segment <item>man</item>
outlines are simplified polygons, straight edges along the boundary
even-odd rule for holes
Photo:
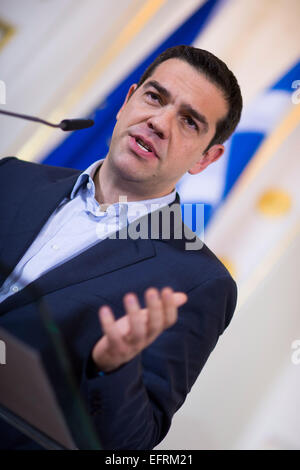
[[[43,350],[43,345],[34,328],[32,286],[36,287],[49,306],[63,335],[82,394],[104,447],[108,449],[153,449],[163,438],[169,429],[173,415],[182,404],[221,334],[230,322],[236,303],[236,286],[226,269],[204,244],[200,250],[194,235],[195,250],[187,249],[187,240],[191,234],[185,229],[181,240],[173,234],[166,238],[160,229],[158,237],[151,237],[151,219],[148,238],[133,238],[120,236],[126,230],[127,236],[134,224],[148,221],[151,215],[161,213],[164,220],[167,210],[180,202],[174,186],[184,173],[197,174],[219,158],[224,152],[223,142],[232,134],[240,118],[242,99],[236,79],[223,62],[208,52],[187,46],[177,46],[162,53],[146,71],[138,84],[132,85],[118,114],[108,155],[104,160],[95,163],[81,175],[78,171],[26,163],[10,158],[2,160],[0,168],[1,200],[11,201],[13,210],[0,212],[3,223],[2,262],[9,267],[0,292],[1,324],[13,332],[16,327],[30,343]],[[121,219],[123,205],[118,202],[126,195],[127,221],[120,226],[119,236],[107,236],[116,232],[110,217]],[[10,446],[17,448],[27,447],[27,440],[19,436],[11,439]],[[142,203],[147,208],[141,216],[128,217],[131,209]],[[159,207],[158,212],[152,208],[154,202]],[[18,279],[27,279],[25,287]]]

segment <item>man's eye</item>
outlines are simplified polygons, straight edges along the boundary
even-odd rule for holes
[[[153,92],[146,92],[146,96],[150,98],[151,101],[160,102],[160,98],[159,95]]]
[[[190,127],[195,128],[193,129],[198,130],[198,127],[196,123],[191,117],[187,116],[184,119],[187,125]]]

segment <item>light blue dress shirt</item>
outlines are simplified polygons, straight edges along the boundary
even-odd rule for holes
[[[0,290],[0,302],[19,291],[27,285],[47,272],[74,257],[97,243],[105,239],[113,233],[145,214],[171,203],[175,200],[176,190],[163,197],[135,202],[126,202],[111,204],[105,211],[95,198],[95,188],[93,177],[98,167],[104,160],[97,160],[79,175],[72,190],[70,197],[63,200],[45,223],[38,235],[23,256],[11,274],[6,280]]]

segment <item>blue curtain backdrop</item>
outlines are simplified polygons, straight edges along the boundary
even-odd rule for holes
[[[155,50],[113,90],[102,103],[99,103],[95,110],[92,110],[89,117],[95,120],[95,124],[92,128],[73,133],[64,140],[58,147],[42,160],[42,163],[51,165],[68,167],[80,169],[84,169],[89,166],[92,162],[100,158],[104,158],[108,151],[110,139],[116,120],[116,115],[124,100],[130,86],[138,81],[143,72],[154,59],[159,54],[169,47],[180,44],[192,44],[195,38],[206,23],[211,15],[213,10],[220,0],[209,0],[200,8],[183,24]]]

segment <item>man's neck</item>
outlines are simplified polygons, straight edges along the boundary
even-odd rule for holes
[[[97,169],[93,177],[94,182],[95,186],[95,197],[99,204],[106,206],[119,202],[121,198],[125,197],[128,202],[148,200],[149,199],[153,199],[165,196],[171,193],[174,189],[174,188],[170,191],[165,192],[158,194],[153,194],[153,191],[145,192],[145,184],[143,187],[143,193],[139,194],[138,191],[133,191],[128,188],[128,183],[124,181],[124,186],[119,184],[115,184],[114,178],[109,176],[108,165],[107,165],[106,158],[100,166]]]

